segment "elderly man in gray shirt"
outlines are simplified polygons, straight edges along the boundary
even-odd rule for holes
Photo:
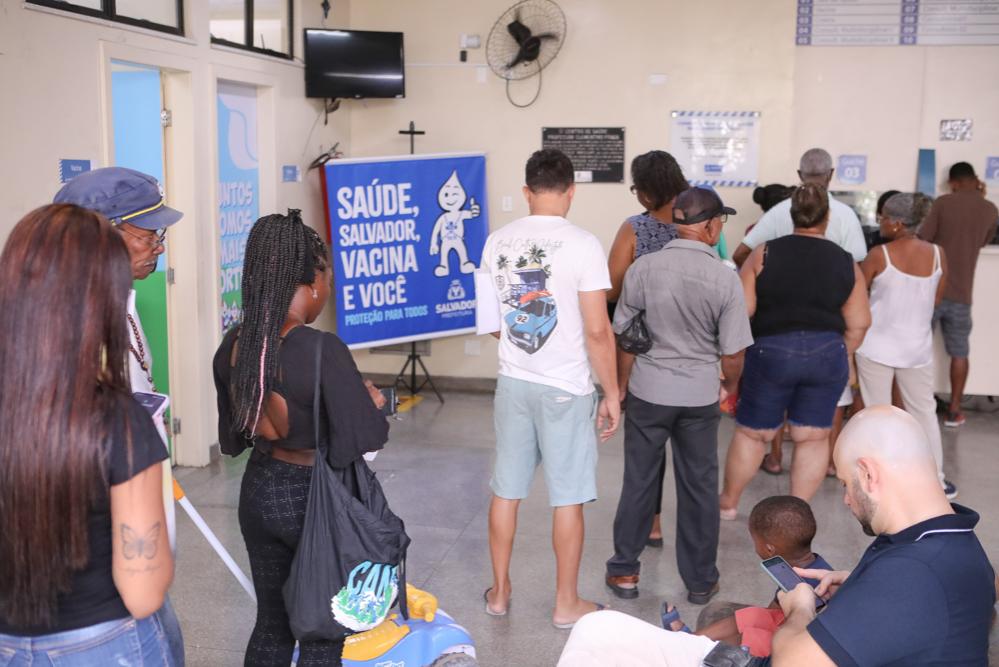
[[[673,214],[679,237],[659,251],[639,258],[627,271],[614,319],[614,330],[619,334],[642,312],[652,341],[651,350],[636,357],[619,350],[619,384],[628,389],[626,401],[624,481],[614,524],[614,556],[607,561],[606,584],[619,598],[637,598],[641,555],[656,508],[658,474],[665,455],[666,441],[671,441],[677,492],[676,560],[691,603],[704,604],[717,592],[719,575],[716,564],[719,529],[717,431],[720,418],[719,399],[735,390],[742,370],[744,350],[753,343],[742,287],[736,273],[721,263],[712,246],[717,243],[728,215],[736,211],[725,207],[715,191],[693,187],[677,196]]]

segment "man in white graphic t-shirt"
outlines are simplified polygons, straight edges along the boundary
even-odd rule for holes
[[[620,399],[615,370],[615,341],[606,310],[606,290],[611,288],[605,254],[596,237],[565,220],[574,194],[573,167],[569,159],[557,149],[536,151],[527,162],[524,192],[531,213],[488,236],[483,254],[482,269],[490,274],[499,296],[501,316],[498,381],[495,399],[496,459],[491,486],[494,494],[489,515],[490,545],[495,582],[485,593],[485,611],[492,615],[506,615],[512,597],[509,570],[519,501],[527,496],[538,464],[542,464],[553,512],[553,542],[557,564],[556,599],[552,621],[558,628],[569,628],[583,615],[603,606],[577,597],[577,582],[584,532],[582,504],[596,499],[597,427],[602,442],[614,434],[620,421]],[[591,376],[591,364],[605,394],[599,402]]]

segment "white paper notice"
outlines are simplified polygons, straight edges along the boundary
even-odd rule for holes
[[[715,187],[751,187],[757,185],[760,116],[759,112],[743,111],[730,112],[722,111],[673,111],[671,121],[670,151],[682,168],[687,179],[694,185],[709,185]]]
[[[499,298],[489,271],[479,270],[474,273],[476,301],[476,335],[489,334],[499,331],[501,327]]]

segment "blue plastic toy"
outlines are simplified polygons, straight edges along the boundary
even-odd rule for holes
[[[466,630],[455,622],[453,618],[438,609],[437,597],[407,584],[407,601],[411,619],[404,620],[394,613],[377,627],[369,631],[350,636],[346,639],[342,659],[344,667],[477,667],[476,654],[473,640]],[[296,646],[295,658],[297,662],[298,652]]]

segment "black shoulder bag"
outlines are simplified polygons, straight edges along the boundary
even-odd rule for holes
[[[351,634],[370,630],[384,621],[397,600],[403,617],[407,619],[405,558],[410,539],[406,534],[403,522],[390,510],[382,488],[362,457],[341,470],[329,466],[326,451],[333,443],[322,446],[320,436],[320,384],[322,345],[320,340],[316,353],[316,375],[313,404],[316,451],[313,473],[303,528],[283,594],[293,635],[300,641],[340,640]]]
[[[645,322],[645,311],[643,310],[637,313],[628,323],[624,330],[616,336],[618,347],[625,352],[637,355],[646,353],[652,348],[652,341]]]

